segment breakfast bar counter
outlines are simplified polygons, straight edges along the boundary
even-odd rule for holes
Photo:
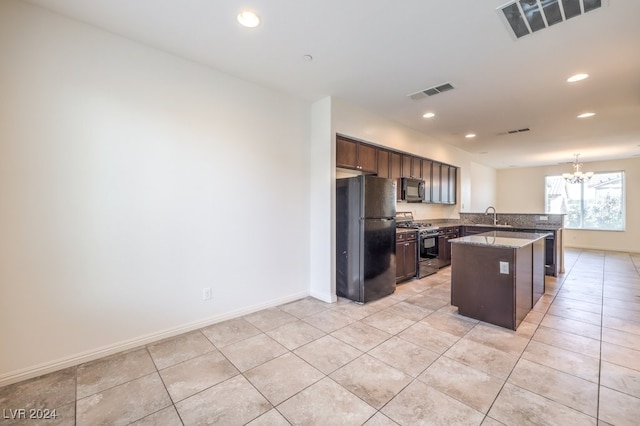
[[[515,330],[545,291],[544,283],[545,275],[545,233],[512,232],[508,231],[493,231],[449,240],[452,244],[451,267],[451,304],[458,307],[459,314],[472,318]]]

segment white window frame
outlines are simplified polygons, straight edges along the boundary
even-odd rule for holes
[[[599,175],[604,175],[608,174],[619,173],[621,177],[621,197],[622,223],[621,228],[588,227],[584,227],[584,222],[577,227],[571,226],[565,222],[565,227],[568,229],[591,231],[624,232],[626,228],[626,189],[625,172],[622,170],[615,170],[617,171],[601,172],[595,172],[590,181],[597,181]],[[545,190],[544,194],[545,200],[545,212],[551,214],[561,214],[566,212],[551,211],[551,208],[549,204],[549,178],[562,179],[562,175],[549,175],[545,177]],[[565,185],[580,185],[580,206],[581,212],[580,216],[583,220],[585,216],[585,196],[584,198],[585,186],[590,183],[586,182],[584,183],[574,183],[576,184],[565,183]]]

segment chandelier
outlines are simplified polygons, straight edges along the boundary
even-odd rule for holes
[[[578,163],[578,158],[580,154],[574,154],[576,158],[573,164],[573,169],[574,169],[573,173],[565,173],[561,176],[569,183],[581,183],[589,181],[594,174],[593,172],[582,172],[582,163]]]

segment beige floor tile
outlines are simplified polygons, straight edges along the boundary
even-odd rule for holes
[[[640,371],[640,351],[633,350],[625,347],[612,344],[606,342],[602,342],[602,360],[611,363],[633,369]]]
[[[234,319],[215,324],[201,329],[202,333],[218,348],[223,347],[260,334],[260,330],[247,321],[243,317]]]
[[[186,360],[191,359],[208,352],[214,351],[216,347],[199,331],[193,332],[177,336],[148,346],[149,352],[157,368],[162,369]]]
[[[277,408],[287,419],[292,425],[326,425],[345,426],[362,424],[376,413],[375,409],[329,378],[325,378],[302,391],[281,404]]]
[[[602,321],[601,318],[601,314],[595,313],[590,312],[567,306],[557,305],[552,305],[547,313],[553,315],[578,321],[580,321],[595,325],[600,326]]]
[[[539,326],[536,324],[529,322],[523,321],[518,326],[516,331],[515,332],[516,335],[522,337],[526,338],[528,341],[534,335],[536,331]]]
[[[250,370],[243,375],[275,406],[326,376],[293,353],[287,353]]]
[[[396,304],[385,309],[384,311],[396,316],[405,318],[414,321],[414,322],[419,321],[426,317],[428,315],[433,313],[434,311],[411,303],[405,302],[400,302]]]
[[[586,414],[595,418],[597,415],[598,385],[577,377],[521,358],[509,378],[508,382]]]
[[[532,339],[538,342],[586,355],[595,358],[599,358],[600,354],[600,341],[581,336],[571,333],[564,332],[556,329],[540,326],[536,331]]]
[[[184,399],[194,394],[239,374],[238,370],[218,351],[216,350],[172,366],[159,372],[167,389],[173,401],[176,402]]]
[[[377,412],[374,416],[369,419],[363,426],[398,426],[398,423],[395,422],[380,412]]]
[[[602,341],[614,344],[636,350],[636,351],[640,351],[640,340],[636,334],[607,328],[602,328]]]
[[[503,426],[504,424],[492,418],[487,416],[483,421],[481,425],[484,426]]]
[[[622,309],[635,312],[640,312],[640,302],[630,301],[625,301],[617,299],[609,298],[605,297],[603,300],[603,304],[605,308],[618,309]]]
[[[236,368],[242,372],[248,370],[286,353],[287,349],[265,334],[261,334],[221,348],[221,352],[234,364]]]
[[[379,329],[360,321],[358,321],[347,326],[335,332],[331,333],[332,336],[364,352],[366,352],[392,337],[392,335]]]
[[[544,316],[544,313],[538,311],[532,310],[526,316],[523,321],[535,324],[540,324]]]
[[[414,381],[387,404],[381,411],[391,419],[402,425],[480,425],[485,415],[477,411],[435,389],[434,389],[419,381]]]
[[[143,348],[118,354],[79,365],[77,369],[77,398],[79,399],[99,392],[149,374],[157,370],[146,348]]]
[[[518,356],[504,352],[486,345],[480,344],[465,338],[463,338],[448,350],[444,355],[449,358],[452,359],[501,379],[506,380],[518,360]]]
[[[27,410],[34,409],[46,409],[53,410],[74,402],[76,398],[76,368],[72,367],[0,388],[0,409],[10,410],[23,409]]]
[[[326,333],[301,320],[297,320],[294,322],[288,323],[272,330],[266,332],[267,335],[288,349],[293,350],[325,335]]]
[[[334,313],[344,316],[349,319],[353,321],[357,321],[380,310],[378,307],[367,304],[360,304],[350,301],[347,303],[340,304],[332,309]]]
[[[346,326],[356,321],[354,319],[346,316],[339,312],[334,312],[333,308],[313,315],[303,318],[304,321],[317,328],[327,333],[330,333]]]
[[[157,372],[145,376],[78,400],[77,405],[77,426],[102,424],[117,425],[125,425],[137,420],[171,405],[171,400]]]
[[[264,332],[271,330],[280,326],[297,320],[298,318],[276,307],[273,308],[266,309],[244,316],[243,318],[250,323],[259,329]]]
[[[196,425],[209,425],[216,424],[228,426],[243,425],[272,409],[272,405],[242,376],[237,376],[175,404],[177,410],[185,426]]]
[[[311,297],[302,299],[279,306],[281,310],[295,316],[299,319],[319,313],[332,307],[332,305],[330,304]]]
[[[436,329],[422,322],[420,322],[415,324],[398,334],[401,338],[430,350],[439,354],[444,353],[460,339],[459,337]]]
[[[459,337],[463,336],[476,325],[480,321],[462,316],[456,313],[449,313],[445,312],[441,309],[423,319],[422,322],[434,328]]]
[[[248,423],[247,426],[290,426],[290,424],[276,409],[272,409],[267,412],[254,420]]]
[[[406,302],[414,304],[430,310],[435,311],[445,306],[450,304],[450,299],[445,299],[421,294],[420,294],[407,299],[406,298]]]
[[[182,422],[174,406],[170,406],[147,416],[131,424],[131,426],[182,426]]]
[[[438,354],[422,347],[394,336],[373,349],[368,354],[396,368],[415,378],[438,358]]]
[[[634,397],[602,386],[601,385],[600,390],[599,418],[612,425],[621,426],[636,426],[640,417],[640,399]]]
[[[356,395],[375,408],[379,409],[396,395],[401,390],[411,382],[412,378],[399,370],[392,367],[366,354],[365,354],[331,374],[330,377],[345,388]]]
[[[295,350],[293,352],[325,374],[329,374],[360,356],[363,352],[329,335],[327,335]]]
[[[578,353],[559,348],[535,341],[531,341],[529,345],[523,354],[522,358],[559,370],[594,383],[598,383],[599,369],[599,363],[597,359]]]
[[[489,324],[480,322],[465,336],[465,338],[494,348],[511,354],[518,355],[522,353],[529,342],[529,339],[517,335],[515,331]]]
[[[540,324],[542,326],[572,333],[593,339],[600,340],[601,328],[599,325],[595,325],[584,322],[566,318],[553,315],[547,314]]]
[[[635,323],[636,325],[640,325],[640,311],[631,310],[619,307],[603,306],[603,316],[610,318],[614,318],[621,319],[626,321]],[[636,330],[636,334],[638,333]]]
[[[613,316],[609,316],[605,313],[603,316],[603,327],[614,329],[637,335],[640,339],[640,322],[630,320],[627,318],[621,318]]]
[[[402,317],[387,309],[368,316],[361,321],[390,334],[396,334],[409,327],[415,323],[415,321]]]
[[[640,399],[640,371],[613,364],[606,362],[602,362],[600,384],[605,387],[619,391]]]
[[[489,412],[489,416],[507,425],[549,425],[576,426],[597,425],[596,419],[578,411],[511,384],[506,383],[494,404]]]
[[[483,413],[487,412],[498,394],[504,383],[504,381],[481,371],[475,369],[446,357],[441,357],[419,376],[419,380],[425,383],[431,387],[450,396]]]
[[[599,303],[586,302],[574,300],[572,299],[558,298],[553,301],[553,305],[556,306],[567,307],[577,309],[584,311],[598,314],[602,313],[602,304],[598,302]]]

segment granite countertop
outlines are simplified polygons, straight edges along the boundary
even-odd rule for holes
[[[449,240],[449,242],[457,244],[464,244],[480,246],[506,248],[518,248],[523,247],[545,237],[550,233],[535,233],[523,232],[501,231],[492,231]]]
[[[418,230],[414,228],[410,228],[396,227],[396,233],[414,233],[418,231]]]

